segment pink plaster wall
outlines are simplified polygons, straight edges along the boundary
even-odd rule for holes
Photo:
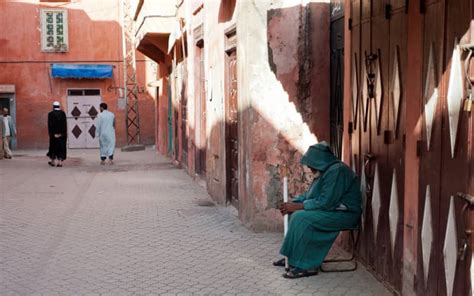
[[[207,157],[207,189],[211,196],[219,203],[225,203],[226,199],[226,175],[225,164],[226,160],[225,141],[225,119],[224,111],[225,89],[225,69],[224,30],[230,25],[219,21],[220,1],[205,1],[203,11],[205,25],[204,26],[205,30],[204,34],[205,38],[204,42],[206,65],[205,72],[207,83],[207,118],[208,122],[207,129],[208,140]]]
[[[225,30],[237,21],[237,46],[239,114],[239,217],[248,226],[256,230],[275,230],[281,228],[281,216],[276,208],[282,195],[279,169],[282,164],[288,165],[291,171],[289,189],[292,194],[303,193],[310,181],[299,163],[301,156],[300,150],[292,144],[301,134],[303,128],[307,127],[320,139],[329,139],[329,8],[327,3],[310,4],[271,10],[268,4],[258,4],[250,19],[235,17],[227,21],[218,18],[227,7],[221,5],[221,1],[206,1],[203,8],[199,8],[203,1],[191,1],[186,21],[188,25],[188,70],[191,65],[197,66],[194,51],[193,29],[204,21],[205,72],[207,99],[207,189],[214,200],[220,203],[226,202],[225,104],[226,92]],[[163,89],[157,103],[158,111],[157,146],[160,152],[167,154],[167,115],[168,111],[166,89],[167,81],[163,80]],[[274,110],[276,106],[284,109],[289,105],[294,106],[292,117],[293,122],[284,122]],[[262,88],[280,87],[284,87],[277,97],[254,95]],[[255,30],[268,37],[268,44],[264,41],[250,47],[242,45],[254,38]],[[194,148],[189,142],[188,171],[193,176]],[[166,77],[172,61],[160,63],[160,77]],[[267,12],[267,24],[263,29],[257,16]],[[238,16],[239,9],[250,9],[244,2],[237,1],[235,8]],[[266,115],[260,113],[254,104],[269,110]],[[193,127],[185,127],[189,129],[190,140],[195,139]],[[188,110],[194,110],[194,100],[189,99]],[[238,29],[244,23],[249,26],[248,31]],[[181,145],[181,139],[173,139],[174,143]],[[285,126],[285,133],[275,125]],[[259,56],[268,48],[268,55]],[[189,79],[195,79],[193,70]],[[182,148],[178,147],[178,160]],[[259,71],[261,66],[265,71]]]
[[[329,140],[329,134],[329,5],[325,3],[314,3],[306,6],[297,6],[272,10],[268,11],[268,47],[270,67],[288,95],[290,102],[294,104],[304,123],[319,140]],[[261,115],[256,109],[251,111],[253,120],[249,125],[252,132],[251,143],[253,153],[251,157],[251,171],[252,179],[249,202],[253,204],[244,208],[245,213],[240,213],[241,218],[254,229],[275,230],[281,228],[281,216],[277,209],[282,197],[282,177],[279,172],[282,165],[287,165],[290,171],[289,182],[289,191],[291,196],[303,193],[307,188],[311,180],[308,176],[304,174],[300,164],[301,154],[288,138],[298,137],[301,132],[301,125],[288,122],[281,122],[288,127],[285,137],[266,117]],[[273,98],[264,102],[264,108],[268,108],[268,114],[279,104],[287,105],[289,101]],[[278,114],[272,114],[272,121],[278,121]],[[262,102],[258,107],[262,108]]]
[[[167,58],[168,61],[159,65],[159,78],[162,79],[162,87],[160,91],[160,95],[157,101],[157,114],[156,139],[156,146],[159,152],[164,155],[168,154],[168,102],[168,88],[169,84],[168,75],[168,67],[170,63],[169,58]]]

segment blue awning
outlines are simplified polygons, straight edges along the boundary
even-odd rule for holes
[[[105,64],[51,64],[51,70],[53,78],[65,78],[88,79],[101,79],[112,78],[113,72],[113,66]]]

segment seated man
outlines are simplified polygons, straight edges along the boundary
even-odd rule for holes
[[[281,248],[280,253],[288,258],[288,263],[292,268],[282,276],[291,279],[315,275],[338,235],[340,230],[356,226],[359,222],[361,211],[361,195],[358,178],[350,168],[334,156],[329,147],[324,142],[309,147],[308,151],[304,155],[301,160],[301,164],[308,166],[314,173],[318,174],[306,193],[295,198],[291,202],[283,203],[280,207],[281,215],[291,214],[289,224],[288,231]],[[284,259],[274,262],[275,266],[284,266]]]

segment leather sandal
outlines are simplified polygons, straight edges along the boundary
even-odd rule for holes
[[[285,258],[281,258],[283,259],[280,259],[276,261],[273,262],[273,265],[276,266],[281,267],[285,267]]]
[[[282,275],[284,278],[291,279],[301,278],[306,277],[313,276],[318,274],[318,270],[317,269],[313,270],[304,270],[297,267],[295,267],[290,270]]]

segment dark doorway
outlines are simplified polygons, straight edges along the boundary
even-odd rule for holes
[[[226,119],[226,181],[227,201],[232,203],[234,206],[238,207],[238,198],[239,200],[238,189],[239,179],[238,160],[239,156],[238,149],[239,144],[238,131],[238,123],[237,78],[237,71],[236,67],[237,61],[237,53],[235,49],[229,52],[228,53],[226,67],[226,79],[227,87],[225,111]]]
[[[339,0],[332,0],[331,3],[330,44],[330,49],[331,55],[330,60],[330,73],[331,77],[330,84],[330,144],[335,155],[339,158],[341,158],[342,148],[343,124],[343,89],[344,85],[343,81],[344,73],[344,18],[343,1]]]
[[[0,93],[0,113],[3,109],[4,108],[8,108],[9,112],[10,115],[16,127],[16,113],[15,94],[13,93]],[[17,148],[17,137],[15,136],[16,137],[12,137],[11,141],[10,148],[15,149]]]
[[[0,110],[3,110],[3,108],[8,108],[9,111],[11,111],[10,104],[10,99],[9,97],[1,96],[0,97]]]
[[[206,99],[205,84],[204,61],[204,46],[203,42],[198,42],[195,51],[196,64],[195,71],[195,105],[197,108],[197,114],[201,115],[196,118],[196,122],[195,124],[198,129],[196,134],[197,140],[197,148],[195,161],[196,173],[200,175],[205,175],[206,171],[206,150],[207,146],[206,127]]]

